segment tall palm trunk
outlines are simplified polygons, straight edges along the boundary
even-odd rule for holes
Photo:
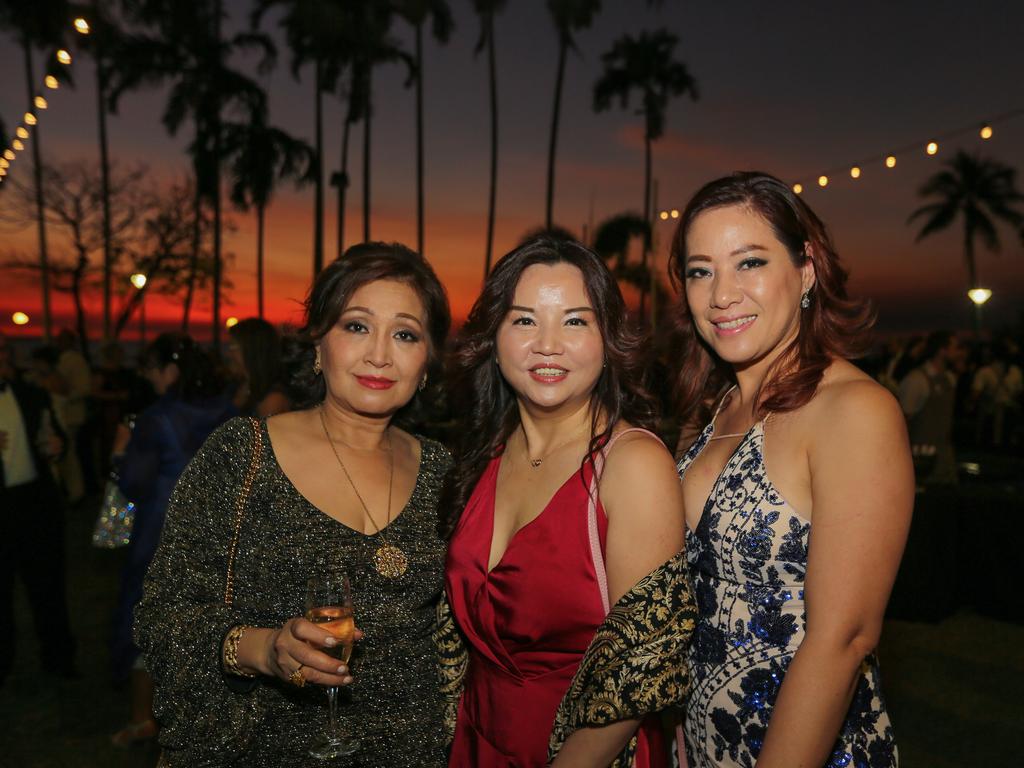
[[[323,184],[323,129],[322,106],[322,66],[318,57],[314,63],[315,75],[315,149],[316,153],[315,184],[314,234],[313,273],[314,278],[322,271],[324,259],[323,250],[324,203]]]
[[[200,176],[198,167],[194,167],[195,185],[193,203],[193,227],[190,259],[185,298],[183,304],[183,311],[181,331],[187,335],[189,328],[191,307],[193,301],[198,268],[201,237],[202,197],[200,187]],[[200,133],[197,125],[197,135]]]
[[[545,224],[546,228],[551,229],[553,225],[553,204],[555,173],[555,158],[556,154],[562,92],[568,45],[564,37],[560,35],[559,53],[556,74],[554,102],[548,155]]]
[[[257,205],[257,261],[258,315],[260,319],[264,318],[265,311],[264,304],[264,237],[265,215],[265,205],[261,203]]]
[[[652,163],[652,144],[649,131],[645,129],[644,144],[645,153],[644,180],[644,195],[643,212],[644,220],[648,225],[653,227],[651,216],[651,185]],[[649,237],[643,237],[642,264],[646,269],[651,245]],[[641,289],[640,302],[640,313],[643,317],[646,300],[646,286]]]
[[[974,241],[974,234],[969,226],[965,226],[964,251],[965,260],[968,274],[968,290],[980,287],[978,280],[973,241]],[[980,335],[981,329],[981,319],[982,305],[972,301],[972,318],[975,335]]]
[[[50,299],[49,268],[44,208],[41,153],[39,124],[34,129],[30,142],[32,145],[37,212],[40,268],[44,329],[44,339],[49,342],[52,335],[52,321]],[[34,111],[35,84],[30,43],[27,38],[22,38],[28,93],[28,111]]]
[[[348,153],[350,137],[350,131],[352,122],[347,114],[343,126],[341,150],[341,168],[338,180],[337,205],[338,209],[337,218],[337,239],[336,258],[344,252],[345,232],[345,223],[347,192],[349,178],[348,173]]]
[[[422,22],[415,26],[415,52],[417,72],[416,79],[416,147],[417,157],[416,161],[417,169],[417,249],[421,256],[425,256],[424,249],[424,150],[423,127],[423,65],[422,42]]]
[[[213,181],[212,185],[214,226],[213,265],[213,319],[212,336],[214,351],[220,352],[220,333],[221,289],[223,265],[222,258],[222,216],[221,193],[221,148],[222,138],[219,91],[220,85],[219,73],[222,64],[220,47],[221,39],[221,23],[222,3],[218,0],[214,7],[213,29],[217,60],[215,66],[215,78],[214,89],[215,99],[212,116],[213,142],[213,157],[212,161]]]
[[[364,119],[363,193],[363,241],[367,243],[370,239],[371,191],[371,151],[372,121],[372,66],[368,64],[366,74],[366,99]]]
[[[493,14],[488,14],[486,18],[490,98],[491,130],[490,179],[488,215],[485,258],[485,279],[490,272],[492,262],[496,207],[498,140],[498,111],[495,44]]]
[[[110,166],[107,134],[105,97],[107,90],[107,76],[98,39],[94,51],[96,67],[98,132],[100,154],[103,251],[103,336],[105,340],[111,339],[112,299],[112,282],[113,262],[110,207]]]

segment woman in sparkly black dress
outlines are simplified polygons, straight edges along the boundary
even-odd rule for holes
[[[680,461],[687,526],[686,548],[699,614],[688,658],[694,684],[686,707],[686,745],[695,768],[892,767],[897,763],[895,740],[882,693],[874,651],[909,526],[915,484],[903,416],[892,394],[847,361],[863,352],[871,316],[864,304],[846,298],[845,275],[822,222],[786,184],[762,173],[740,173],[707,184],[685,210],[673,246],[671,273],[685,288],[684,318],[687,338],[680,364],[679,386],[687,429],[697,437]]]
[[[296,383],[303,392],[295,411],[262,421],[235,418],[212,435],[183,474],[170,503],[166,527],[136,615],[136,636],[156,685],[155,709],[165,765],[297,766],[310,764],[309,747],[323,731],[328,714],[324,686],[342,686],[339,709],[342,728],[362,745],[351,764],[420,767],[444,764],[444,739],[435,647],[431,637],[442,581],[445,546],[438,534],[436,502],[451,459],[442,446],[400,428],[414,422],[439,375],[439,354],[451,321],[445,292],[425,260],[402,246],[370,243],[353,247],[318,276],[306,304],[306,322],[298,336],[305,344]],[[351,578],[356,623],[364,634],[347,666],[327,654],[331,634],[302,618],[309,578],[343,572]]]

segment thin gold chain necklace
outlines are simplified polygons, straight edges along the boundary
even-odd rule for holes
[[[373,556],[373,564],[378,573],[387,578],[398,578],[408,570],[408,559],[403,551],[389,542],[385,530],[390,526],[394,467],[394,458],[389,433],[388,437],[389,473],[387,515],[387,520],[384,530],[378,525],[345,465],[328,430],[323,405],[319,409],[320,420],[325,435],[339,465],[361,504],[368,518],[376,529],[382,543]],[[345,441],[339,441],[346,445]]]
[[[566,446],[579,439],[582,433],[578,433],[567,439],[556,444],[552,447],[545,451],[544,455],[538,458],[530,458],[529,453],[529,442],[524,429],[520,423],[520,428],[523,433],[527,459],[531,468],[536,469],[540,467],[545,459],[561,448]]]

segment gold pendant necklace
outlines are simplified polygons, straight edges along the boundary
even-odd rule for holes
[[[543,461],[559,449],[574,442],[579,439],[580,435],[579,433],[568,439],[558,443],[553,447],[546,451],[542,457],[534,459],[529,457],[529,446],[525,431],[520,424],[524,439],[524,444],[526,451],[528,461],[531,468],[536,469],[542,466]]]
[[[373,564],[378,573],[387,578],[398,578],[408,571],[408,558],[402,550],[389,542],[383,528],[378,525],[370,512],[366,503],[352,479],[329,433],[323,407],[321,403],[319,414],[324,433],[339,465],[361,504],[368,518],[374,526],[381,540],[381,544],[373,555]],[[389,433],[389,438],[387,451],[389,455],[389,474],[387,520],[385,528],[390,527],[394,463],[394,459]]]

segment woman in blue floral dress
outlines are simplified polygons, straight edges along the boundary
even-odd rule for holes
[[[847,361],[863,352],[872,317],[866,306],[846,297],[845,275],[822,222],[785,183],[762,173],[740,173],[712,182],[699,191],[684,212],[673,246],[671,273],[685,287],[684,320],[686,337],[679,381],[684,416],[692,441],[679,462],[686,507],[688,559],[700,616],[689,654],[693,684],[686,710],[686,745],[691,766],[887,768],[898,764],[895,740],[882,695],[874,651],[908,531],[913,500],[913,473],[903,417],[893,396]]]

